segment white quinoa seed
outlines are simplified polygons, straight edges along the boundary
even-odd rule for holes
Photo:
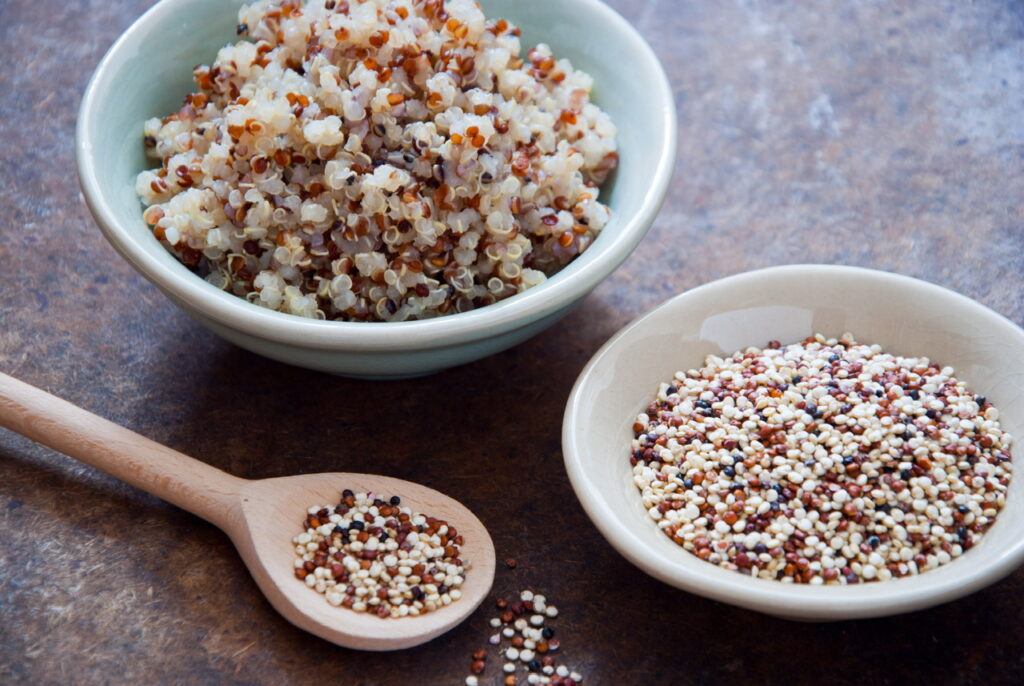
[[[510,297],[544,281],[591,245],[608,221],[611,211],[599,201],[599,185],[617,164],[615,129],[607,114],[590,101],[592,79],[540,43],[521,58],[519,30],[504,20],[488,21],[473,0],[368,0],[356,2],[258,0],[238,10],[240,41],[222,48],[213,63],[193,70],[198,88],[174,114],[144,122],[146,152],[161,165],[137,175],[136,191],[146,206],[142,217],[167,249],[210,283],[262,307],[305,317],[351,321],[403,321],[471,310]]]
[[[544,604],[547,599],[528,590],[519,593],[516,600],[510,601],[503,599],[497,601],[497,606],[502,614],[498,619],[502,627],[501,632],[490,637],[489,644],[498,646],[499,656],[502,660],[502,670],[507,679],[520,683],[523,675],[527,684],[561,684],[565,686],[575,686],[582,683],[583,676],[564,665],[556,664],[554,654],[560,650],[560,641],[553,627],[545,625],[548,619],[544,614],[535,613],[538,603]],[[477,674],[482,673],[487,651],[479,650],[472,654],[472,671]]]
[[[635,420],[632,448],[633,480],[652,519],[675,543],[708,562],[749,575],[789,583],[836,584],[882,581],[918,574],[950,562],[978,543],[1004,504],[1012,472],[1011,437],[999,424],[997,411],[985,398],[971,394],[951,369],[922,358],[896,357],[845,335],[837,340],[818,335],[787,346],[772,341],[766,349],[750,348],[727,357],[708,356],[702,368],[677,373],[672,381],[661,385],[656,398]]]
[[[295,576],[323,595],[331,605],[345,607],[358,612],[372,612],[383,619],[420,615],[456,601],[461,597],[460,587],[471,564],[459,557],[460,536],[449,537],[454,530],[444,522],[414,512],[396,497],[384,498],[372,493],[356,493],[345,491],[338,506],[313,507],[308,510],[305,531],[294,537],[293,543],[307,542],[300,559],[294,560]]]

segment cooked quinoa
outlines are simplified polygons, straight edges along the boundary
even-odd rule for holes
[[[135,188],[147,207],[143,217],[156,236],[179,260],[211,283],[262,307],[307,317],[353,321],[399,321],[467,311],[499,301],[540,283],[589,247],[611,215],[599,199],[599,185],[617,163],[615,128],[606,113],[590,102],[592,79],[540,43],[521,58],[519,30],[504,20],[490,21],[472,0],[315,0],[310,2],[261,0],[240,8],[238,34],[247,39],[222,48],[213,64],[194,69],[198,91],[186,97],[179,112],[145,122],[145,146],[162,166],[139,174]]]

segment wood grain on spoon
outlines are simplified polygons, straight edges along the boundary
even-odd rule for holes
[[[213,523],[229,535],[262,591],[274,607],[291,623],[336,644],[363,650],[394,650],[421,644],[456,626],[480,604],[492,585],[495,567],[494,545],[482,523],[463,504],[423,485],[384,476],[352,473],[323,473],[251,481],[235,477],[151,440],[6,375],[0,374],[0,425],[104,471],[117,478],[164,499]],[[300,531],[309,506],[336,504],[344,488],[401,497],[403,505],[456,526],[464,538],[460,556],[472,564],[461,587],[462,598],[431,613],[395,619],[330,606],[323,596],[294,578],[292,538]]]

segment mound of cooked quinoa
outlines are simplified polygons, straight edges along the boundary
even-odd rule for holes
[[[247,39],[221,49],[213,63],[194,69],[198,91],[188,96],[179,112],[145,122],[145,146],[163,165],[139,174],[135,188],[147,207],[143,217],[156,236],[179,260],[211,283],[262,307],[307,317],[353,321],[395,321],[426,318],[480,308],[537,285],[588,248],[609,219],[610,210],[598,200],[600,184],[617,163],[615,128],[606,113],[588,100],[593,80],[541,43],[520,58],[519,30],[504,20],[488,21],[473,0],[326,0],[300,1],[262,0],[240,8],[238,34]]]

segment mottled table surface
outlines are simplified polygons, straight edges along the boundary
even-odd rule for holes
[[[1024,325],[1024,174],[1024,4],[994,0],[906,2],[612,0],[611,4],[639,29],[662,59],[674,88],[679,117],[678,168],[666,204],[647,239],[620,269],[563,322],[518,348],[438,376],[397,383],[374,383],[333,378],[271,362],[229,345],[186,318],[114,253],[95,227],[80,197],[73,169],[73,136],[77,104],[92,68],[116,36],[151,3],[147,0],[1,0],[0,5],[0,93],[0,369],[239,476],[255,478],[329,470],[380,471],[442,489],[471,507],[491,530],[500,557],[517,557],[517,569],[498,569],[496,591],[533,587],[557,602],[564,658],[595,684],[802,683],[1019,683],[1024,677],[1024,569],[976,595],[929,611],[882,620],[810,626],[773,619],[679,592],[642,574],[611,549],[592,526],[570,491],[559,446],[562,410],[571,385],[589,356],[618,328],[673,294],[720,277],[763,266],[802,262],[844,263],[898,271],[956,289]],[[283,621],[263,599],[224,534],[188,514],[7,432],[0,431],[0,683],[293,684],[459,684],[467,673],[470,652],[487,644],[489,607],[432,644],[393,654],[359,654],[313,638]],[[487,683],[497,683],[493,656]]]

